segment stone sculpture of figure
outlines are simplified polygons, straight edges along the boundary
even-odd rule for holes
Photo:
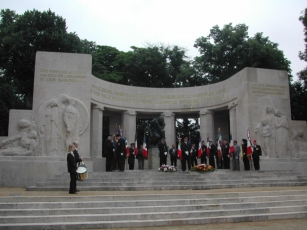
[[[36,131],[33,130],[28,133],[24,132],[2,141],[0,144],[0,155],[9,156],[29,156],[34,155],[34,150],[36,149],[38,142],[38,137]],[[17,140],[18,142],[16,146],[14,146],[14,144]]]
[[[165,129],[164,131],[165,126],[164,117],[162,116],[157,117],[159,118],[155,118],[151,121],[150,126],[150,127],[152,131],[152,138],[151,136],[152,143],[154,146],[162,139],[160,138],[165,138]]]
[[[262,124],[261,131],[261,137],[263,141],[263,152],[265,157],[269,156],[270,152],[270,140],[272,135],[270,126],[269,125],[267,120],[265,119],[260,123]]]
[[[79,126],[78,128],[79,113],[77,109],[75,107],[75,101],[73,98],[69,98],[68,100],[68,104],[65,108],[63,112],[63,118],[66,130],[66,145],[69,146],[74,140],[78,140],[79,136]]]
[[[276,110],[275,115],[276,115],[275,119],[276,135],[276,143],[275,141],[276,147],[276,157],[284,158],[285,157],[290,157],[289,154],[290,150],[289,152],[289,124],[286,117],[278,110]]]
[[[303,147],[306,145],[303,140],[303,138],[304,132],[301,130],[296,131],[296,130],[291,129],[290,133],[289,142],[289,149],[291,156],[296,158],[301,157],[300,154],[302,152],[306,151],[307,149]]]

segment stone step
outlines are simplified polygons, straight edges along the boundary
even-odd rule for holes
[[[209,183],[210,184],[218,182],[215,180],[206,180],[208,181],[200,180],[184,181],[180,180],[164,181],[158,181],[153,180],[143,181],[135,181],[127,182],[129,181],[113,182],[105,182],[103,179],[100,181],[87,180],[79,183],[78,185],[83,186],[123,186],[140,185],[138,184],[146,185],[150,185],[155,184],[161,186],[169,185],[170,183],[173,185],[200,185]],[[251,180],[247,179],[241,180],[222,180],[218,181],[219,183],[224,184],[250,183],[252,182],[257,183],[264,183],[287,182],[293,182],[294,180],[289,179],[285,179],[279,178],[281,179],[267,179]],[[36,183],[37,188],[38,187],[53,186],[59,185],[63,186],[67,185],[67,179],[66,181],[62,180],[63,181],[41,182]],[[296,180],[299,182],[307,182],[307,179],[299,179],[301,180]]]
[[[287,190],[265,191],[260,191],[238,192],[218,192],[212,193],[208,192],[204,193],[197,193],[190,191],[184,193],[176,194],[178,193],[170,194],[145,194],[147,195],[140,194],[136,196],[134,195],[106,195],[84,196],[10,196],[0,197],[0,203],[40,202],[74,202],[97,201],[110,201],[133,200],[171,200],[186,199],[187,197],[190,199],[205,199],[224,198],[253,197],[257,196],[264,197],[274,197],[278,196],[281,200],[283,196],[287,196],[290,199],[295,199],[292,197],[296,197],[300,196],[302,198],[307,194],[307,190],[302,190]],[[78,194],[82,194],[82,192]]]
[[[190,218],[196,218],[201,216],[206,217],[212,217],[234,215],[250,215],[256,213],[258,214],[263,213],[278,213],[289,212],[287,213],[296,212],[307,212],[307,206],[300,205],[298,206],[269,207],[261,208],[244,209],[218,210],[202,210],[192,211],[190,210],[186,211],[164,212],[152,212],[134,213],[130,212],[126,213],[104,214],[83,214],[80,208],[80,214],[74,215],[61,215],[19,216],[10,216],[0,217],[0,224],[4,224],[11,223],[9,224],[22,223],[41,223],[66,222],[72,222],[76,220],[81,221],[115,221],[119,219],[128,221],[131,220],[143,220],[149,219],[153,220],[166,219],[180,219],[189,217]]]
[[[49,223],[24,223],[20,224],[16,223],[10,224],[0,224],[0,228],[11,230],[21,230],[62,229],[87,229],[114,228],[123,228],[144,227],[161,226],[184,225],[193,225],[197,224],[200,225],[212,223],[221,223],[246,222],[283,219],[288,219],[307,218],[307,212],[293,212],[289,213],[287,212],[285,213],[274,213],[243,215],[245,216],[237,215],[233,215],[218,217],[206,217],[190,218],[190,217],[179,219],[165,219],[165,218],[157,220],[140,220],[118,221],[120,220],[112,221],[100,221],[92,222],[86,221],[78,222],[80,221],[75,221],[71,223],[62,223],[64,222],[56,223],[57,222]]]
[[[297,200],[303,201],[307,200],[307,193],[302,195],[294,195],[256,196],[246,197],[242,196],[238,197],[230,197],[214,198],[206,197],[196,198],[192,198],[189,196],[181,196],[176,199],[165,200],[157,199],[159,197],[154,197],[154,199],[146,199],[140,200],[136,200],[132,197],[123,200],[105,201],[90,200],[84,201],[71,201],[67,202],[63,201],[45,202],[6,202],[0,203],[0,209],[43,209],[70,208],[74,209],[91,208],[114,207],[124,207],[147,206],[155,206],[158,204],[165,206],[180,205],[212,204],[229,203],[234,203],[263,202]]]
[[[252,209],[270,207],[270,208],[277,207],[281,208],[287,206],[307,206],[307,200],[290,200],[286,201],[271,201],[257,202],[235,203],[229,203],[209,204],[178,205],[156,206],[142,206],[120,207],[100,207],[82,208],[82,214],[113,214],[134,213],[157,212],[157,211],[164,212],[192,211],[203,210],[219,210],[242,209]],[[80,208],[56,208],[48,209],[42,207],[38,209],[0,209],[0,216],[30,216],[63,215],[76,215],[80,214]]]
[[[25,230],[30,229],[72,229],[103,228],[127,228],[138,227],[212,223],[252,221],[274,219],[307,218],[307,189],[298,189],[296,190],[257,191],[237,192],[188,193],[172,194],[151,194],[92,196],[72,196],[13,197],[0,197],[0,229],[12,229],[16,230],[21,229]]]
[[[85,191],[131,191],[154,190],[204,190],[208,189],[229,188],[235,188],[258,187],[269,187],[302,186],[306,186],[307,182],[293,181],[289,182],[285,182],[281,180],[282,181],[269,183],[264,182],[260,183],[254,181],[250,181],[231,184],[222,184],[224,183],[212,184],[206,183],[202,184],[180,185],[176,185],[168,184],[170,185],[156,184],[150,184],[134,185],[136,184],[126,186],[122,185],[123,186],[88,186],[79,182],[77,187]],[[68,191],[68,181],[65,186],[63,185],[38,187],[34,186],[30,186],[25,189],[28,191]]]

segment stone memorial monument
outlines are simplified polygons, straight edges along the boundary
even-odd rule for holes
[[[142,118],[151,119],[152,143],[157,143],[161,137],[165,137],[169,146],[176,143],[175,122],[176,118],[196,117],[200,119],[200,136],[216,140],[217,134],[217,126],[221,128],[223,138],[228,139],[231,132],[234,140],[246,139],[248,128],[252,139],[256,139],[263,149],[263,156],[260,162],[260,170],[293,170],[299,172],[306,172],[307,150],[307,130],[305,121],[291,121],[289,86],[287,72],[267,69],[245,68],[225,81],[210,85],[175,89],[136,87],[116,84],[99,79],[91,74],[92,64],[92,55],[46,52],[37,52],[35,68],[32,110],[10,110],[9,133],[8,137],[0,137],[0,168],[2,177],[1,186],[32,186],[38,181],[44,180],[66,172],[66,159],[67,147],[72,142],[77,140],[80,144],[79,152],[85,160],[89,171],[104,171],[105,163],[102,157],[103,135],[103,116],[108,116],[110,121],[110,130],[118,124],[122,124],[122,129],[130,143],[134,141],[136,129],[136,118]],[[147,164],[147,169],[158,170]]]

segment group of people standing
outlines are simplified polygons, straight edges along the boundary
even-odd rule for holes
[[[182,171],[191,170],[191,168],[198,164],[198,158],[200,158],[200,164],[209,164],[215,168],[222,169],[230,169],[230,161],[232,158],[232,169],[235,171],[240,171],[240,164],[239,160],[242,159],[244,164],[244,170],[250,170],[250,164],[253,160],[254,168],[256,170],[260,170],[259,159],[262,154],[261,146],[257,144],[256,139],[251,146],[252,150],[253,148],[252,154],[249,155],[247,149],[247,140],[245,139],[242,140],[242,144],[240,147],[235,140],[233,143],[234,146],[233,151],[229,152],[230,146],[226,139],[219,143],[218,139],[214,145],[211,139],[208,141],[207,146],[203,140],[201,146],[201,155],[198,154],[198,149],[195,145],[195,143],[188,142],[188,137],[184,137],[184,142],[180,145],[181,151],[181,157],[178,156],[178,151],[173,143],[171,150],[169,148],[169,153],[170,157],[171,165],[177,167],[177,159],[181,159]],[[158,146],[159,152],[160,162],[160,166],[167,163],[167,147],[165,142],[165,138],[162,138]],[[218,149],[217,145],[220,145],[221,149]]]
[[[137,149],[137,146],[133,143],[130,144],[130,146],[127,151],[125,139],[122,138],[120,134],[116,134],[114,138],[110,135],[108,137],[105,143],[104,148],[104,153],[106,157],[106,171],[115,171],[117,170],[121,172],[124,172],[125,168],[125,164],[126,158],[128,158],[129,170],[133,170],[134,169],[135,159],[139,160],[138,161],[138,166],[140,171],[144,169],[144,162],[146,159],[146,155],[142,145]]]

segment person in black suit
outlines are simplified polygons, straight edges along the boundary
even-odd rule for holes
[[[261,146],[259,145],[257,145],[257,141],[255,139],[253,142],[253,154],[252,154],[254,165],[255,170],[259,170],[260,168],[259,161],[261,155],[262,157],[262,153]]]
[[[226,169],[230,169],[230,163],[229,148],[229,144],[228,144],[226,139],[223,140],[222,148],[223,164],[223,168]]]
[[[125,166],[126,152],[126,148],[125,141],[121,136],[120,134],[116,134],[117,143],[116,146],[115,153],[117,157],[119,170],[120,172],[124,172]]]
[[[188,169],[190,172],[191,166],[191,158],[190,153],[191,149],[191,145],[192,144],[188,143],[188,137],[186,137],[185,136],[184,141],[181,145],[182,157],[182,171],[186,171],[186,165],[188,165]]]
[[[169,151],[170,156],[171,164],[172,165],[176,167],[177,167],[177,149],[176,149],[174,144],[172,144],[172,147]]]
[[[129,170],[134,170],[135,158],[135,145],[136,144],[132,143],[130,145],[129,151],[128,162],[129,166]]]
[[[197,150],[195,146],[195,143],[193,143],[190,151],[191,161],[191,167],[193,167],[197,165],[198,165],[197,160],[198,151]]]
[[[164,163],[166,166],[167,162],[167,155],[168,151],[167,146],[165,141],[165,137],[164,139],[163,137],[158,145],[159,152],[160,162],[160,168]]]
[[[210,165],[215,168],[215,161],[217,152],[217,148],[216,147],[212,142],[212,140],[209,140],[209,146],[210,150],[209,157],[209,165]]]
[[[248,171],[249,169],[250,171],[250,163],[249,159],[247,155],[247,141],[246,139],[242,139],[242,150],[243,154],[244,170]]]
[[[76,171],[77,167],[75,159],[73,152],[75,148],[74,147],[72,144],[70,144],[68,149],[67,158],[67,165],[68,171],[70,174],[70,186],[69,193],[72,194],[77,194],[76,191],[76,185],[77,173]]]
[[[104,148],[104,154],[106,158],[106,170],[107,172],[112,171],[113,167],[113,157],[114,159],[113,139],[111,135],[110,134],[106,140]]]
[[[202,151],[201,160],[201,164],[207,164],[207,157],[206,152],[207,146],[206,146],[204,141],[202,141],[202,147],[201,145]]]
[[[79,145],[77,141],[74,141],[72,144],[74,147],[73,153],[77,167],[79,166],[80,162],[84,161],[82,160],[84,159],[80,157],[79,152]],[[76,189],[76,192],[80,192],[80,190]]]

